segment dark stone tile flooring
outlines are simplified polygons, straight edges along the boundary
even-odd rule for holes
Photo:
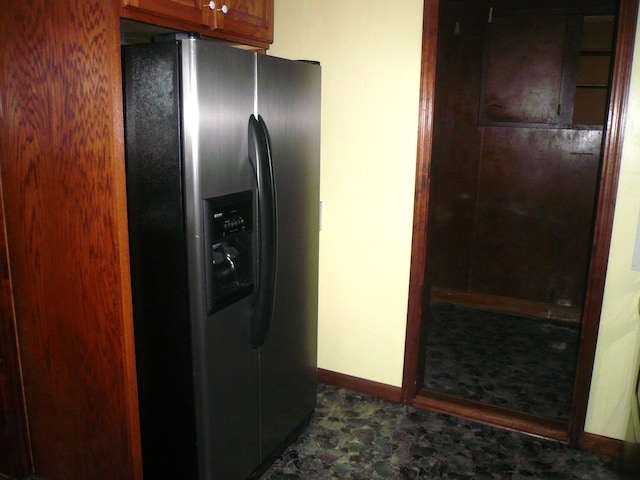
[[[430,307],[430,319],[428,323],[424,386],[431,389],[551,418],[568,419],[571,405],[579,336],[579,326],[475,309],[443,303],[433,302]]]
[[[611,458],[577,450],[562,444],[469,422],[452,417],[409,407],[330,386],[320,385],[318,395],[318,405],[309,426],[302,434],[263,475],[263,480],[368,479],[511,479],[515,480],[536,479],[578,479],[601,480],[622,478],[617,461]]]

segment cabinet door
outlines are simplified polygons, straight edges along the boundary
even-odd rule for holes
[[[558,118],[561,112],[561,99],[563,80],[563,65],[567,24],[567,17],[562,15],[546,15],[495,17],[489,27],[486,50],[483,94],[480,117],[483,124],[517,123],[549,125],[558,123]]]
[[[162,16],[167,18],[186,22],[194,26],[205,27],[209,27],[212,23],[213,19],[212,10],[205,5],[209,3],[202,0],[122,0],[122,6],[129,9],[139,10],[143,12]]]
[[[215,12],[215,19],[214,28],[221,31],[234,35],[262,40],[271,43],[273,39],[273,0],[218,0]]]

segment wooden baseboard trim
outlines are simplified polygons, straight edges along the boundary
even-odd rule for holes
[[[433,288],[431,291],[431,298],[436,301],[451,303],[466,306],[498,311],[500,312],[571,323],[579,323],[581,314],[580,308],[551,305],[544,303],[532,301],[479,293],[464,292]]]
[[[495,427],[515,431],[564,443],[568,443],[568,425],[566,421],[556,420],[512,410],[506,408],[430,390],[421,390],[411,404],[415,407],[434,411]]]
[[[402,399],[401,388],[356,377],[332,371],[322,369],[318,369],[317,372],[318,381],[325,384],[331,385],[360,393],[395,402],[401,403]]]
[[[580,447],[585,450],[594,453],[606,455],[618,458],[622,458],[625,453],[625,443],[624,441],[586,432],[584,432]]]

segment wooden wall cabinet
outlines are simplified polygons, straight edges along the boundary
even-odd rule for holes
[[[215,14],[216,24],[215,28],[230,35],[237,34],[244,37],[272,43],[273,39],[273,20],[274,0],[229,0],[218,3],[225,3],[228,7],[227,13],[223,13],[216,9]]]
[[[487,26],[480,121],[483,125],[504,126],[573,128],[602,127],[606,116],[613,38],[614,15],[556,14],[510,14],[496,15]]]
[[[176,29],[194,31],[206,36],[211,36],[259,48],[267,49],[273,40],[273,22],[274,0],[125,0],[121,0],[121,17],[127,18]]]
[[[122,0],[123,13],[122,17],[128,17],[138,12],[142,12],[151,15],[155,15],[178,21],[187,23],[195,28],[208,28],[212,25],[213,19],[213,10],[204,7],[204,0]]]

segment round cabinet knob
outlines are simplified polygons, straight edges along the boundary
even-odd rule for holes
[[[228,8],[227,5],[223,5],[219,10],[224,14],[226,14],[228,12]]]
[[[207,4],[205,4],[205,7],[207,7],[212,10],[214,10],[216,6],[214,1],[211,1]]]

